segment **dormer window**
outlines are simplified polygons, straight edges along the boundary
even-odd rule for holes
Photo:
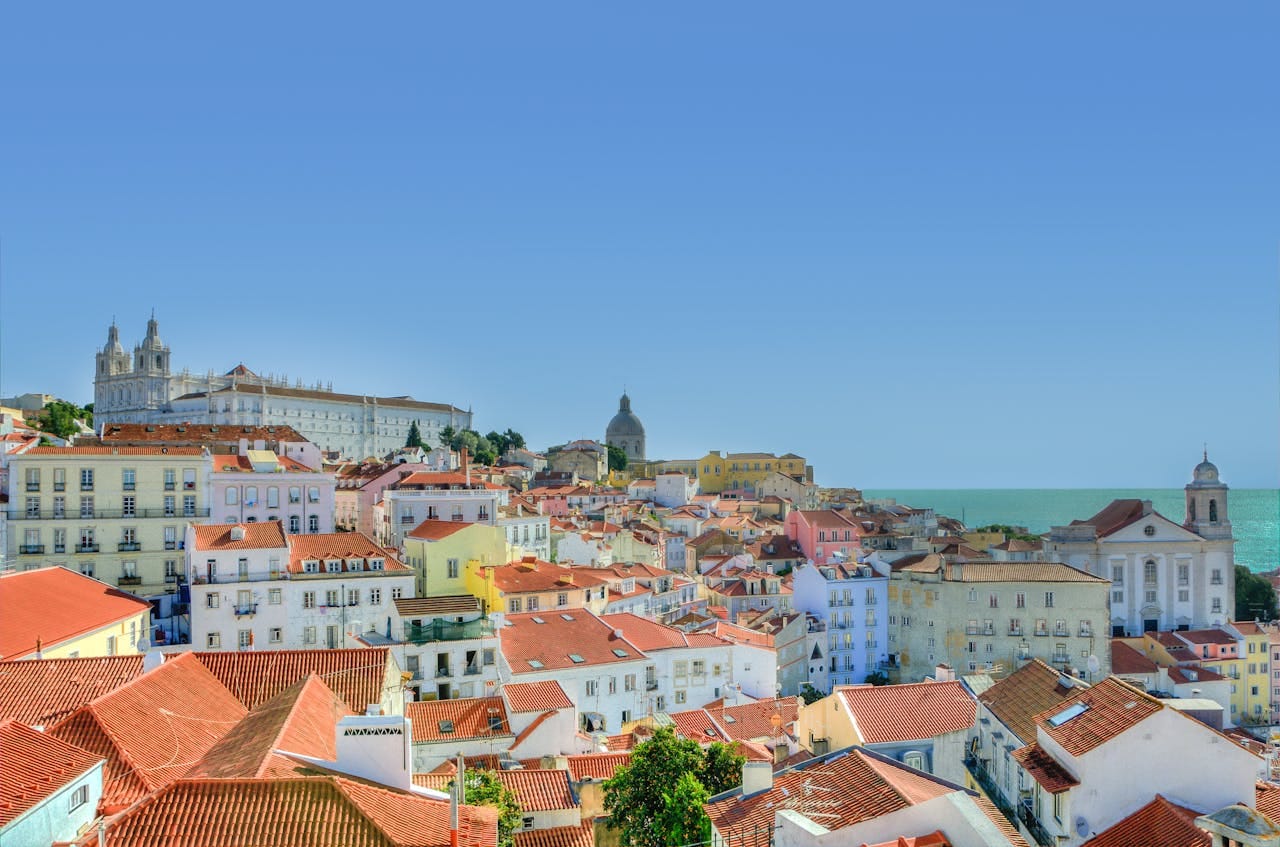
[[[380,571],[384,569],[384,560],[380,559],[372,559],[368,560],[369,570]]]
[[[303,563],[305,573],[319,573],[319,562],[315,560],[308,560]]]
[[[341,560],[337,559],[326,560],[326,571],[329,573],[339,573],[341,570]]]

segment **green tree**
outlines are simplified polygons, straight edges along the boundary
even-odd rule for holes
[[[91,427],[93,419],[92,411],[63,400],[55,400],[48,404],[36,415],[32,417],[31,423],[37,429],[65,439],[78,432],[76,421],[81,420]]]
[[[412,422],[405,446],[412,448],[414,447],[421,448],[425,447],[417,420]]]
[[[470,805],[483,805],[492,807],[498,810],[498,847],[513,847],[513,833],[522,827],[522,809],[514,792],[504,786],[492,771],[483,769],[469,769],[465,771],[464,802]],[[451,780],[448,787],[455,785]]]
[[[628,467],[629,461],[628,457],[624,450],[614,445],[607,445],[608,455],[608,468],[612,471],[623,471]]]
[[[500,456],[507,451],[509,444],[504,434],[500,433],[495,430],[488,433],[484,437],[490,444],[496,454]]]
[[[682,776],[697,774],[703,767],[703,753],[695,742],[677,738],[672,727],[665,726],[658,729],[651,738],[636,747],[628,764],[619,768],[614,777],[604,782],[605,809],[610,817],[610,826],[621,831],[621,843],[630,847],[665,847],[670,844],[689,843],[685,841],[673,841],[663,827],[664,823],[696,817],[692,810],[682,810],[676,804],[677,800],[692,801],[687,780],[682,791],[677,792]],[[698,802],[697,811],[702,812],[702,803]]]
[[[523,449],[527,446],[524,437],[519,433],[509,428],[502,434],[510,448]]]
[[[803,700],[805,704],[811,704],[822,699],[826,696],[823,692],[817,689],[812,684],[805,682],[799,693],[799,697]]]
[[[741,785],[742,768],[747,758],[739,752],[739,746],[736,741],[730,744],[716,742],[711,744],[704,753],[703,765],[698,775],[699,780],[711,796]]]
[[[440,432],[439,438],[441,447],[452,449],[454,439],[456,435],[455,428],[451,425],[446,425]]]
[[[1278,606],[1276,593],[1268,580],[1261,576],[1250,571],[1245,565],[1235,565],[1235,620],[1242,621],[1260,620],[1269,622],[1280,619],[1280,610]]]
[[[1022,532],[1021,528],[1003,524],[991,524],[972,530],[975,532],[984,532],[1002,533],[1010,540],[1020,540],[1032,542],[1039,541],[1040,537],[1036,535]]]
[[[681,773],[673,784],[666,787],[662,795],[662,808],[656,818],[657,832],[661,834],[660,843],[672,845],[687,845],[710,841],[711,835],[711,822],[705,811],[704,807],[710,795],[706,787],[690,772]]]
[[[477,437],[476,444],[473,453],[476,461],[481,464],[491,466],[495,463],[498,455],[491,441],[486,437]]]
[[[865,683],[875,686],[887,685],[889,682],[889,676],[883,671],[877,670],[866,675]]]

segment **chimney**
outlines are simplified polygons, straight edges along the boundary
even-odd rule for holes
[[[245,528],[241,525],[235,525],[231,528],[230,537],[232,541],[243,541],[245,538]]]
[[[760,792],[772,790],[773,784],[773,767],[772,762],[748,761],[743,764],[742,775],[742,796],[746,797]]]
[[[947,663],[940,663],[935,669],[934,679],[937,681],[955,681],[956,677],[955,671]]]
[[[164,656],[159,650],[151,649],[144,653],[142,669],[144,673],[151,671],[163,664],[164,660]]]
[[[773,751],[773,761],[775,765],[781,765],[789,755],[789,750],[786,744],[781,742],[776,742]]]
[[[1149,515],[1153,512],[1153,505],[1151,500],[1142,500],[1142,513],[1144,516]]]
[[[411,790],[413,765],[411,724],[408,718],[400,716],[381,716],[359,715],[340,718],[336,728],[336,766],[335,770],[405,791]]]

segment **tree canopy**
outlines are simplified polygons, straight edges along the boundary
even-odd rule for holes
[[[405,447],[415,448],[423,448],[425,446],[417,420],[414,420],[411,425],[406,442]]]
[[[973,532],[988,533],[1003,533],[1008,540],[1020,540],[1032,542],[1039,541],[1040,536],[1023,532],[1024,528],[1003,524],[990,524],[985,526],[974,529]]]
[[[78,432],[75,420],[81,420],[91,428],[93,424],[93,413],[90,407],[80,407],[63,400],[55,400],[47,404],[40,412],[28,418],[28,423],[35,428],[62,438],[66,438]]]
[[[464,777],[464,803],[471,805],[483,805],[492,807],[498,810],[498,847],[513,847],[513,833],[522,827],[522,809],[514,792],[503,785],[492,771],[484,769],[466,769]],[[455,782],[450,782],[448,787],[452,788]]]
[[[695,741],[678,738],[671,727],[660,727],[652,737],[635,748],[630,763],[622,767],[604,784],[606,812],[610,815],[610,826],[621,831],[621,843],[630,847],[664,847],[671,844],[690,844],[709,840],[710,822],[703,807],[709,797],[740,784],[742,766],[745,760],[734,745],[714,744],[704,752]]]
[[[608,468],[612,471],[623,471],[628,467],[629,459],[625,451],[614,445],[606,445],[608,453]]]
[[[509,447],[525,447],[524,437],[510,428],[501,433],[494,431],[482,436],[477,431],[469,429],[457,430],[451,426],[446,426],[440,433],[441,445],[456,451],[466,449],[470,457],[480,464],[492,466]]]
[[[1260,620],[1269,622],[1280,619],[1280,610],[1275,590],[1267,579],[1250,571],[1245,565],[1235,565],[1235,620],[1242,621]]]

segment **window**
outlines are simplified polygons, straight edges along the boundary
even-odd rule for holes
[[[64,491],[66,486],[66,474],[64,468],[55,468],[53,471],[53,487],[55,491]]]
[[[347,606],[354,606],[359,605],[359,589],[347,589]]]
[[[1054,592],[1045,592],[1045,607],[1054,607]]]
[[[381,588],[371,588],[369,597],[371,605],[380,605],[382,592]]]
[[[335,589],[326,591],[326,601],[325,605],[329,607],[338,607],[340,600],[339,591]]]
[[[686,695],[686,691],[682,689],[677,689],[674,694],[674,702],[677,704],[685,704],[687,699]]]
[[[166,468],[163,472],[163,480],[164,490],[171,491],[176,488],[176,473],[174,469],[170,468]]]
[[[568,604],[568,593],[562,592],[557,594],[557,607],[566,607]]]
[[[1180,589],[1178,592],[1178,602],[1189,602],[1190,596],[1189,598],[1190,592],[1186,589]]]
[[[75,811],[88,802],[89,796],[89,785],[81,785],[72,792],[69,803],[69,814]]]
[[[289,517],[288,524],[288,532],[291,534],[296,534],[300,532],[300,517],[295,515]]]
[[[521,610],[521,602],[520,598],[511,598],[507,600],[507,611],[513,613],[519,613]]]
[[[1155,527],[1152,525],[1148,525],[1144,527],[1144,535],[1148,537],[1153,537],[1155,534]],[[1055,806],[1055,814],[1057,810]]]
[[[196,484],[195,485],[196,471],[192,468],[183,469],[183,490],[195,490]]]
[[[83,575],[90,577],[94,577],[94,566],[93,562],[81,562],[79,565],[79,572]]]
[[[282,642],[282,628],[279,627],[269,628],[269,642],[273,644],[278,644]]]
[[[495,663],[495,652],[494,648],[484,648],[482,655],[482,662],[484,666],[493,666]]]
[[[635,691],[637,678],[636,674],[628,674],[624,676],[624,691]]]
[[[252,630],[238,630],[238,648],[242,650],[248,649],[253,643]]]
[[[1185,586],[1189,585],[1189,576],[1190,568],[1189,564],[1181,563],[1177,565],[1177,582],[1179,586]]]
[[[86,519],[90,519],[94,518],[94,498],[91,496],[82,496],[80,499],[80,517]],[[35,498],[29,498],[29,500]]]
[[[278,588],[273,588],[268,590],[268,605],[282,605],[282,589]]]
[[[318,503],[320,499],[319,494],[319,488],[315,486],[308,486],[307,492],[308,502],[313,503]]]
[[[1124,565],[1112,565],[1112,579],[1113,585],[1120,586],[1124,584]]]
[[[94,488],[94,471],[90,468],[86,468],[80,470],[80,489],[83,491],[92,491]]]
[[[206,594],[206,608],[213,609],[219,608],[220,595],[211,591],[210,593]]]
[[[977,588],[971,588],[969,592],[968,598],[969,602],[977,602]]]
[[[1143,575],[1144,573],[1144,585],[1156,585],[1158,581],[1157,570],[1157,563],[1153,560],[1147,560],[1144,564]]]
[[[1222,601],[1220,597],[1214,597],[1211,601],[1211,613],[1222,613]]]
[[[992,593],[989,597],[989,608],[998,608],[998,595]]]
[[[304,628],[303,637],[304,644],[316,644],[316,626],[308,626]]]
[[[226,505],[237,505],[238,501],[238,489],[234,486],[228,486],[225,493],[225,501]]]
[[[403,594],[403,589],[400,587],[393,587],[391,590],[391,596],[392,600],[401,599]]]
[[[165,582],[176,582],[178,574],[177,559],[168,559],[164,561],[165,573]]]
[[[459,574],[459,560],[452,558],[447,560],[447,578],[452,579],[458,578]]]
[[[316,605],[316,593],[313,591],[307,591],[303,593],[303,602],[302,604],[304,609],[313,609]]]
[[[598,682],[595,680],[585,680],[585,695],[589,697],[598,696]]]
[[[1144,593],[1144,602],[1149,603],[1157,603],[1158,590],[1146,590]]]
[[[308,519],[308,530],[311,534],[319,533],[320,529],[319,519],[319,515],[310,515]]]
[[[220,633],[216,632],[207,633],[206,640],[206,649],[220,649]]]
[[[1223,583],[1222,570],[1214,568],[1211,572],[1210,585],[1222,585]]]
[[[174,517],[176,514],[175,498],[171,495],[165,495],[163,501],[164,517]]]
[[[1017,608],[1025,608],[1025,602],[1026,600],[1024,592],[1017,592],[1015,600],[1015,604]]]
[[[122,489],[126,491],[133,491],[136,487],[136,469],[122,469]]]
[[[183,517],[194,517],[196,514],[195,499],[195,495],[183,495]]]
[[[528,598],[527,608],[529,612],[537,611],[539,608],[538,597],[532,596]]]
[[[1123,590],[1112,591],[1112,599],[1113,603],[1123,603],[1124,599],[1124,594]]]
[[[267,496],[267,508],[279,508],[279,488],[275,486],[270,486],[266,488]]]
[[[297,486],[291,486],[288,491],[288,502],[291,504],[297,504],[301,503],[301,488]]]
[[[246,486],[244,493],[244,505],[247,507],[256,507],[258,499],[257,486]]]

